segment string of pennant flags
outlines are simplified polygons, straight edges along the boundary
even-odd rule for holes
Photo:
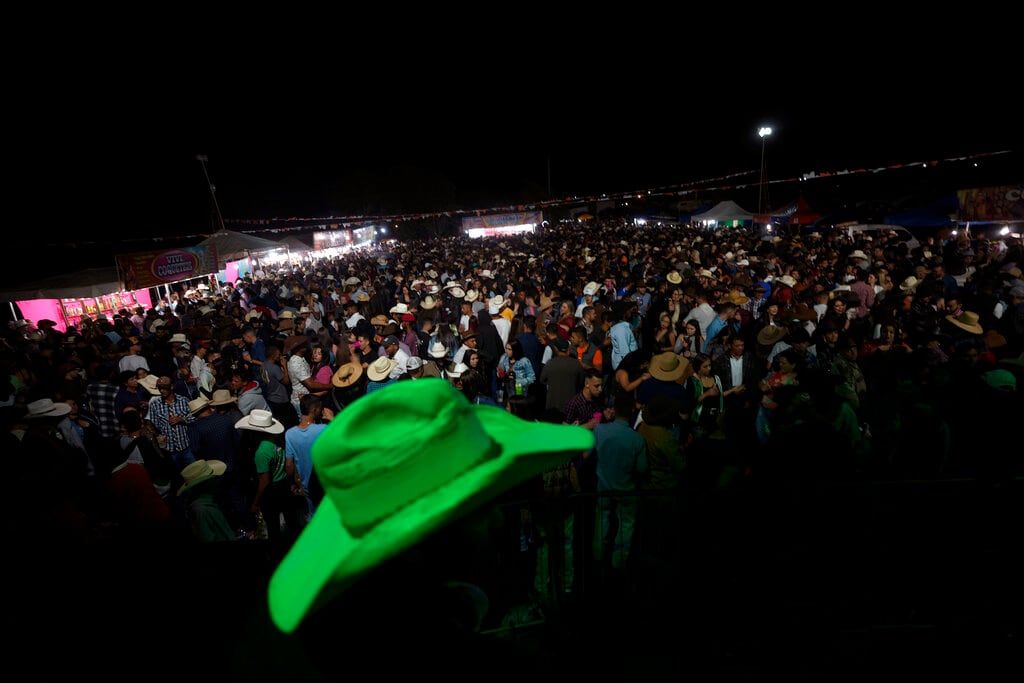
[[[498,213],[542,210],[546,208],[579,206],[597,202],[673,196],[684,197],[701,193],[740,190],[755,186],[758,182],[740,182],[745,178],[756,175],[758,171],[749,170],[688,182],[636,190],[585,196],[574,196],[531,202],[482,208],[372,215],[364,214],[252,219],[240,218],[223,218],[224,225],[230,224],[233,230],[247,234],[281,234],[307,232],[312,229],[330,230],[383,223],[396,223],[468,216],[480,216]],[[1010,153],[1010,149],[937,160],[907,162],[869,168],[845,169],[833,171],[812,171],[801,175],[764,181],[770,185],[775,185],[878,173],[916,167],[933,167],[943,163],[971,161]],[[152,241],[178,241],[209,238],[210,232],[147,238]]]
[[[736,180],[754,175],[757,171],[749,170],[690,182],[656,187],[646,189],[586,196],[576,196],[518,204],[475,209],[460,209],[444,211],[393,214],[389,215],[361,215],[276,219],[225,219],[226,223],[243,226],[269,225],[282,222],[295,223],[300,225],[276,226],[262,230],[271,233],[309,230],[312,224],[320,224],[314,227],[332,229],[384,222],[398,222],[467,216],[475,216],[514,211],[541,210],[545,208],[583,205],[595,202],[647,197],[685,196],[704,192],[740,190],[754,186],[758,183],[741,183]],[[764,181],[771,185],[866,174],[916,167],[933,167],[939,164],[974,160],[1009,153],[1009,150],[935,160],[908,162],[877,167],[818,172],[811,171],[803,175]]]

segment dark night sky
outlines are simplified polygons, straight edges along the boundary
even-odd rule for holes
[[[341,216],[503,206],[531,198],[560,197],[641,190],[746,172],[746,182],[757,182],[762,146],[755,130],[764,123],[776,129],[765,145],[768,179],[794,177],[804,173],[875,167],[1019,149],[1019,116],[1009,105],[955,102],[957,86],[948,69],[923,74],[887,65],[870,74],[851,62],[824,77],[793,72],[762,81],[723,70],[680,77],[673,69],[583,83],[521,83],[468,90],[455,83],[429,81],[406,93],[397,82],[361,90],[352,102],[338,96],[322,103],[276,92],[225,96],[222,102],[148,95],[133,103],[120,91],[115,102],[85,107],[52,126],[26,126],[16,142],[20,153],[7,154],[9,215],[19,249],[44,247],[55,257],[59,244],[110,241],[113,252],[152,249],[145,240],[211,233],[215,227],[210,195],[197,154],[204,154],[222,215],[231,219]],[[18,112],[25,123],[46,108],[36,104]],[[773,192],[772,204],[790,200],[796,187]]]

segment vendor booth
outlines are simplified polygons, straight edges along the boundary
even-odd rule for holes
[[[108,318],[123,308],[129,310],[138,305],[151,308],[151,298],[148,288],[126,289],[115,267],[92,268],[42,279],[23,285],[17,289],[0,292],[0,298],[11,306],[11,318],[23,318],[35,322],[46,319],[56,322],[55,328],[64,333],[69,326],[77,326],[84,315],[95,318],[102,314]]]

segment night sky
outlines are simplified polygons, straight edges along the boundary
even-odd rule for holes
[[[685,85],[663,78],[617,81],[576,88],[563,84],[537,92],[522,89],[443,93],[334,104],[298,104],[278,101],[205,104],[198,111],[181,102],[158,114],[143,107],[110,118],[94,111],[20,141],[28,151],[7,157],[13,236],[17,248],[47,249],[52,261],[83,243],[108,244],[112,253],[148,250],[168,239],[209,234],[219,226],[199,155],[203,155],[221,214],[230,228],[234,220],[394,214],[452,209],[485,209],[551,198],[600,195],[695,183],[726,175],[755,184],[764,150],[767,179],[940,160],[1019,149],[1019,117],[1009,106],[950,103],[941,94],[954,92],[946,71],[910,82],[897,68],[870,76],[850,67],[827,80],[797,74],[753,87],[723,77],[716,82],[687,79]],[[5,279],[36,276],[45,265],[15,263]],[[772,205],[792,200],[801,189],[795,184],[772,189]],[[767,124],[775,130],[763,145],[756,129]],[[906,172],[878,174],[880,178],[906,178]]]

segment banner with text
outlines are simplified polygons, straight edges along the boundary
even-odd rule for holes
[[[983,222],[1016,221],[1024,220],[1024,185],[1011,185],[958,190],[959,212],[959,220],[963,222]]]
[[[196,246],[159,251],[139,252],[115,256],[119,276],[126,290],[134,290],[182,281],[218,272],[217,250],[215,246]]]

